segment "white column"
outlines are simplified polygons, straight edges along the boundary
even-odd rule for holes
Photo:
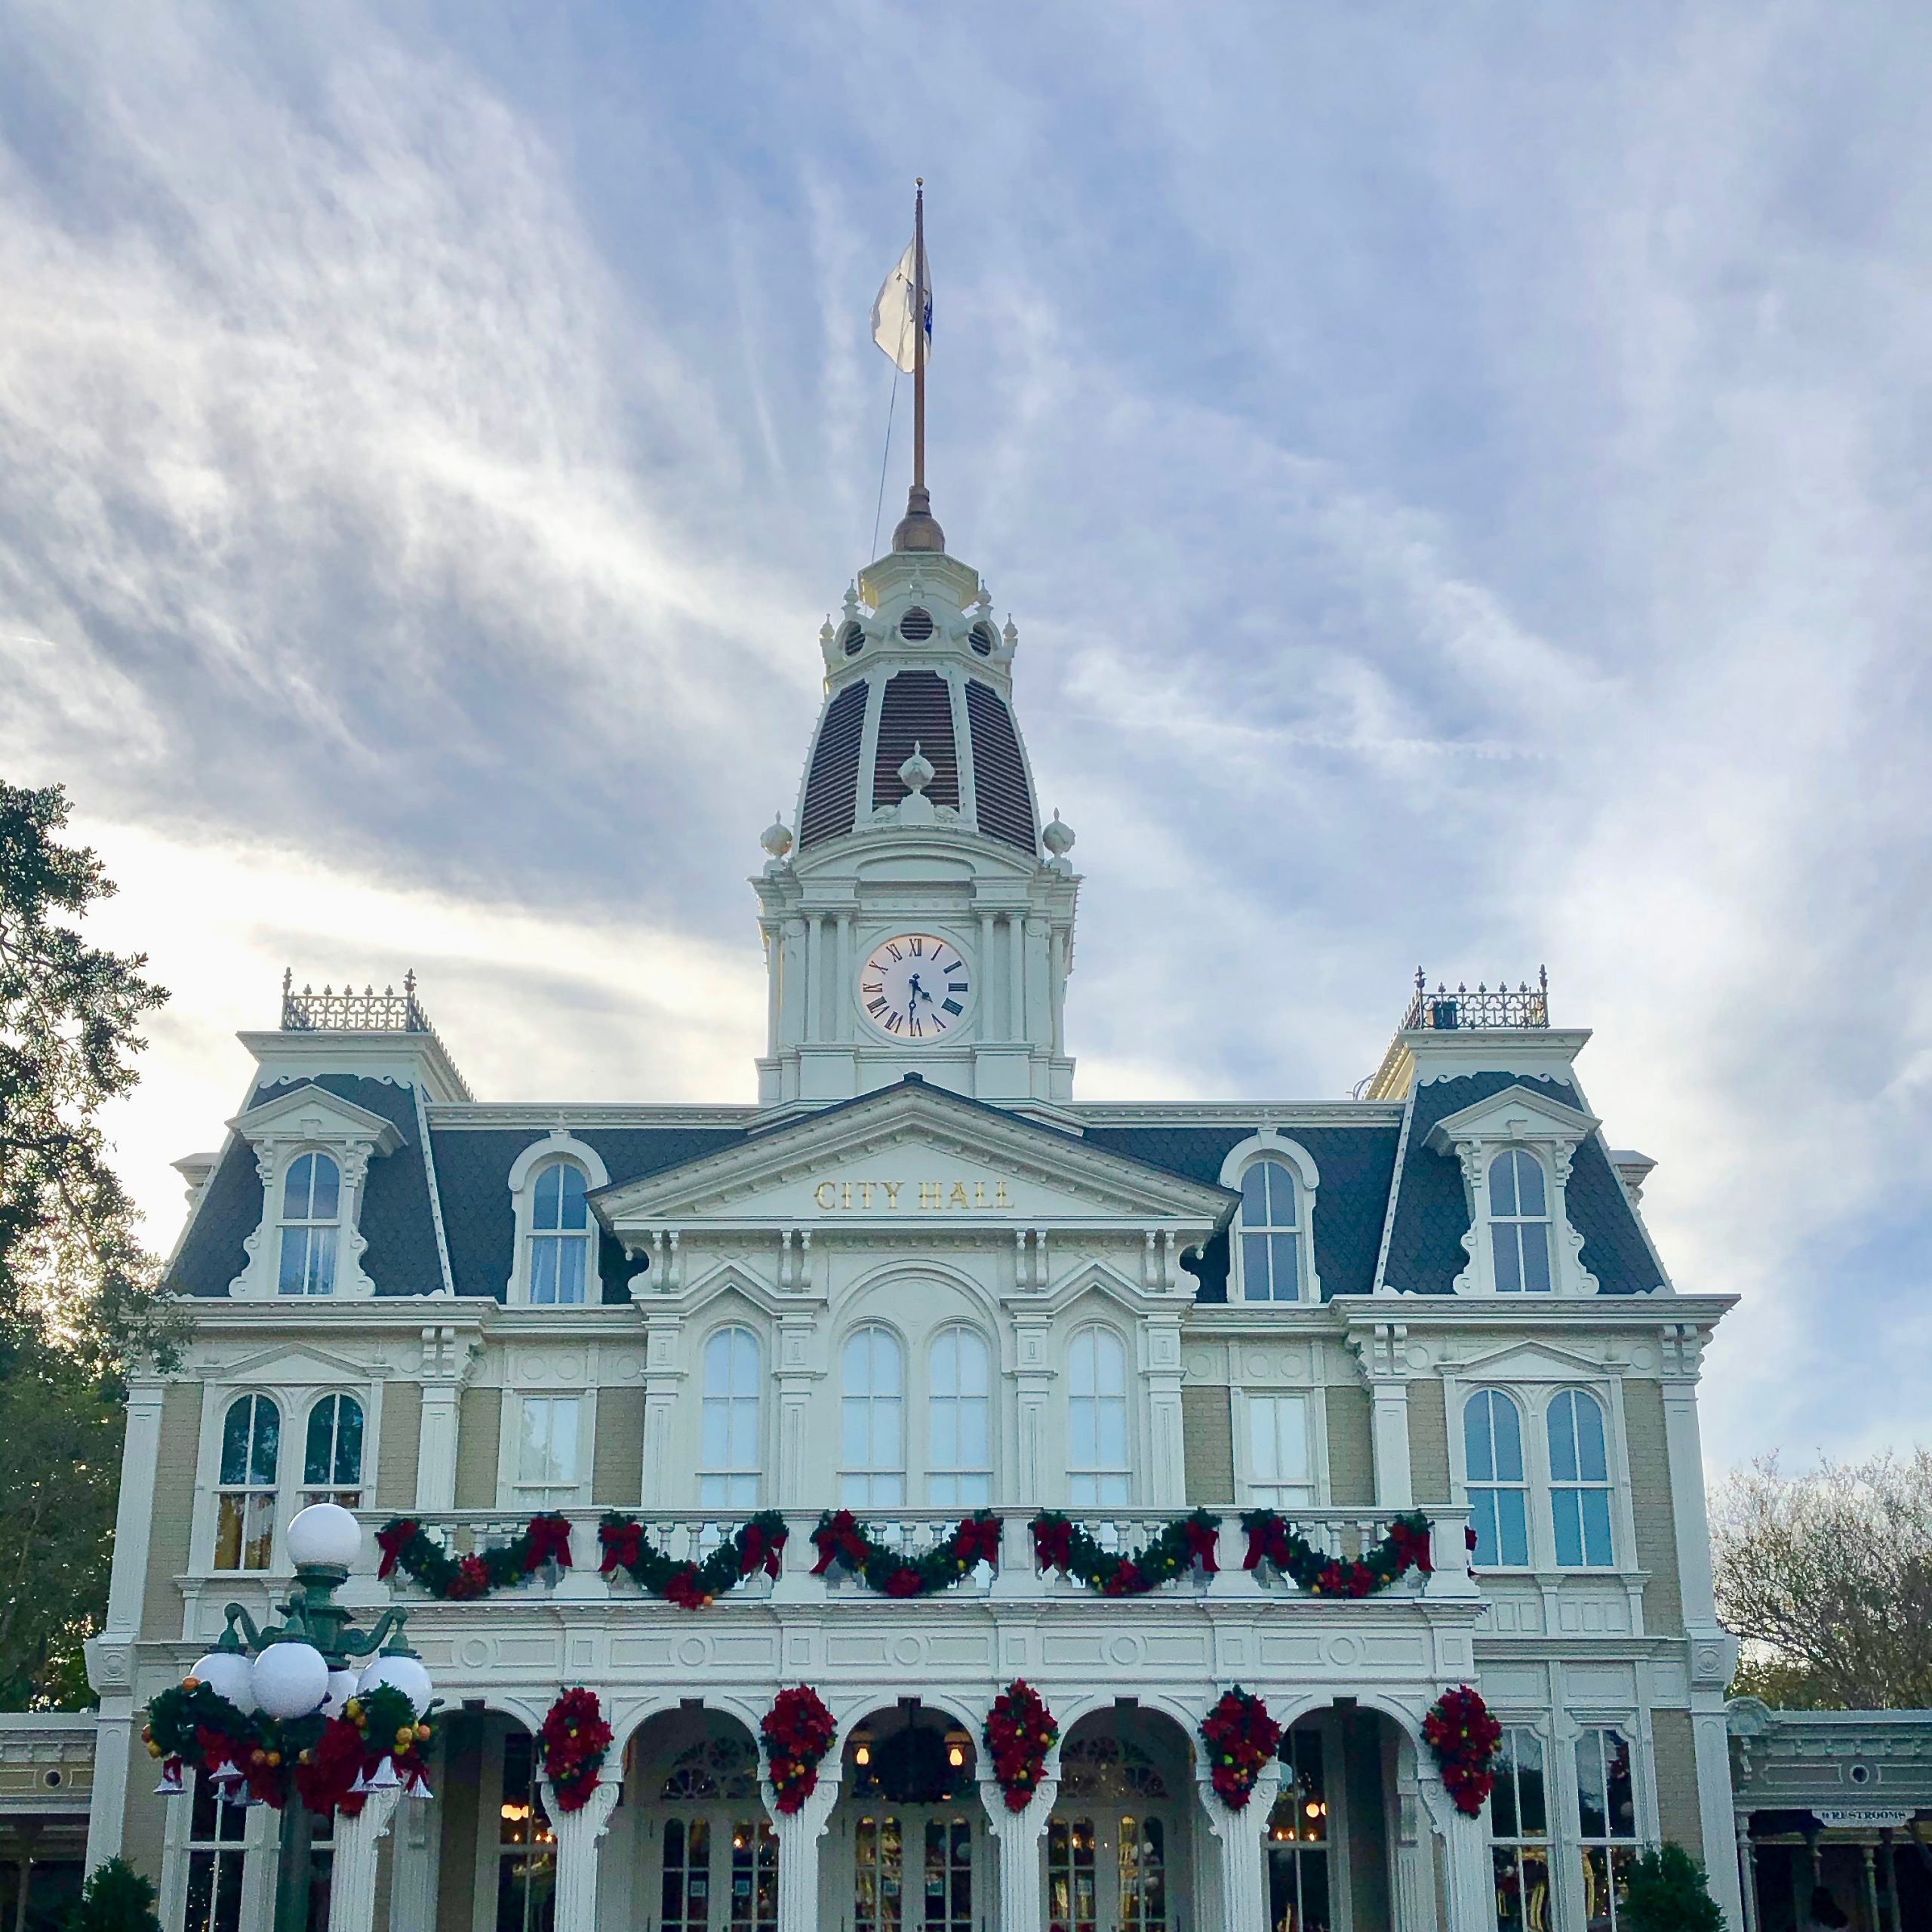
[[[1438,1835],[1444,1841],[1447,1920],[1446,1932],[1494,1932],[1495,1905],[1492,1869],[1484,1818],[1466,1815],[1454,1806],[1432,1764],[1420,1770],[1418,1786]]]
[[[442,1813],[439,1804],[411,1799],[401,1807],[401,1824],[393,1832],[389,1909],[389,1932],[421,1932],[437,1923]],[[439,1727],[424,1761],[426,1780],[433,1791],[441,1792],[444,1780],[444,1732]]]
[[[1015,1812],[1008,1807],[1004,1792],[995,1779],[983,1777],[980,1782],[980,1795],[998,1849],[998,1925],[1001,1932],[1040,1932],[1044,1917],[1044,1883],[1038,1848],[1058,1790],[1058,1778],[1043,1777],[1025,1809]]]
[[[338,1814],[334,1822],[328,1932],[374,1932],[378,1842],[389,1828],[402,1792],[400,1787],[368,1792],[361,1812],[353,1819]]]
[[[555,1932],[595,1932],[600,1848],[622,1787],[619,1777],[602,1776],[583,1805],[573,1811],[561,1808],[548,1775],[540,1774],[539,1782],[556,1842],[557,1859],[554,1923]]]
[[[122,1848],[129,1777],[134,1705],[128,1697],[101,1697],[95,1733],[93,1780],[85,1862],[88,1872],[120,1854]]]
[[[775,1791],[768,1781],[761,1780],[761,1789],[779,1846],[777,1932],[818,1932],[820,1842],[838,1798],[838,1780],[821,1774],[817,1786],[797,1813],[787,1816],[777,1810]]]
[[[426,1382],[423,1386],[415,1509],[420,1511],[435,1511],[454,1508],[457,1458],[460,1389],[453,1380]]]
[[[1217,1845],[1220,1898],[1217,1925],[1221,1932],[1267,1932],[1267,1891],[1264,1842],[1268,1820],[1275,1801],[1281,1770],[1278,1761],[1270,1762],[1257,1778],[1247,1804],[1238,1810],[1228,1806],[1215,1792],[1207,1771],[1196,1767],[1201,1801]]]
[[[1147,1318],[1142,1324],[1149,1426],[1149,1458],[1146,1499],[1149,1506],[1179,1511],[1186,1508],[1185,1466],[1181,1391],[1183,1377],[1180,1354],[1180,1327],[1178,1315]]]

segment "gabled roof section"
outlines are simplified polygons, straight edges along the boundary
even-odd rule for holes
[[[270,1100],[262,1100],[258,1095],[249,1108],[227,1124],[231,1131],[250,1143],[301,1131],[312,1124],[317,1133],[339,1132],[373,1141],[377,1155],[389,1155],[402,1143],[396,1124],[386,1117],[311,1080],[284,1088]]]
[[[1537,1106],[1552,1124],[1566,1118],[1587,1128],[1576,1146],[1566,1192],[1570,1220],[1583,1238],[1581,1266],[1598,1279],[1601,1295],[1630,1295],[1669,1287],[1668,1278],[1610,1161],[1597,1123],[1571,1083],[1494,1069],[1424,1082],[1411,1091],[1394,1192],[1390,1200],[1377,1287],[1412,1294],[1448,1295],[1469,1260],[1462,1243],[1470,1223],[1459,1164],[1451,1152],[1435,1152],[1438,1126],[1453,1140],[1460,1118],[1481,1118],[1497,1098],[1515,1090],[1512,1106]]]
[[[1497,1091],[1435,1121],[1428,1134],[1427,1145],[1436,1153],[1451,1153],[1457,1140],[1476,1137],[1502,1130],[1504,1122],[1515,1119],[1533,1121],[1559,1139],[1580,1139],[1601,1126],[1595,1116],[1555,1098],[1542,1082],[1532,1086],[1518,1078]],[[1540,1137],[1535,1128],[1530,1128],[1532,1137]]]
[[[620,1229],[669,1222],[792,1225],[827,1212],[817,1190],[851,1180],[865,1162],[877,1168],[877,1215],[916,1211],[920,1182],[930,1179],[967,1186],[973,1219],[1180,1223],[1206,1232],[1226,1220],[1238,1198],[1218,1185],[1188,1178],[1008,1111],[952,1094],[910,1075],[899,1083],[769,1130],[734,1147],[645,1179],[612,1184],[591,1197],[605,1224]],[[1005,1201],[971,1190],[1001,1182],[1011,1189]],[[903,1209],[884,1192],[888,1180],[905,1189]]]

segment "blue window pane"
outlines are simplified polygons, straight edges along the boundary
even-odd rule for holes
[[[1515,1157],[1513,1152],[1506,1151],[1493,1159],[1489,1172],[1490,1210],[1494,1215],[1514,1215],[1518,1212],[1515,1180]]]
[[[1465,1407],[1465,1447],[1466,1474],[1472,1481],[1493,1481],[1495,1475],[1494,1446],[1489,1414],[1491,1398],[1489,1392],[1479,1392],[1469,1398]]]
[[[1542,1294],[1552,1292],[1547,1223],[1527,1223],[1521,1225],[1523,1270],[1523,1287],[1525,1292]]]
[[[254,1397],[244,1397],[232,1403],[224,1419],[220,1480],[223,1484],[239,1484],[246,1481]]]
[[[1472,1491],[1470,1497],[1472,1528],[1475,1531],[1477,1540],[1474,1560],[1478,1567],[1494,1567],[1497,1563],[1498,1544],[1497,1526],[1496,1491],[1489,1488]]]
[[[1272,1297],[1278,1300],[1296,1300],[1300,1299],[1297,1238],[1292,1234],[1279,1234],[1269,1237],[1272,1262]]]
[[[1497,1538],[1500,1553],[1498,1561],[1505,1566],[1525,1567],[1529,1559],[1525,1496],[1522,1490],[1503,1489],[1495,1492],[1497,1504]]]
[[[338,1211],[339,1171],[334,1161],[326,1155],[317,1154],[307,1157],[312,1164],[312,1182],[309,1218],[318,1220],[334,1220]]]
[[[1258,1301],[1272,1298],[1269,1274],[1269,1237],[1257,1233],[1242,1236],[1241,1252],[1242,1270],[1241,1285],[1244,1299]]]
[[[1518,1238],[1519,1229],[1517,1223],[1508,1223],[1493,1226],[1491,1230],[1497,1289],[1499,1293],[1520,1293],[1523,1287]]]
[[[1519,1149],[1513,1155],[1518,1208],[1515,1211],[1524,1216],[1539,1217],[1546,1213],[1544,1177],[1540,1163],[1533,1156]]]
[[[1583,1492],[1572,1487],[1553,1490],[1552,1497],[1558,1564],[1562,1567],[1580,1567],[1584,1561],[1581,1501]]]
[[[566,1237],[548,1244],[558,1251],[557,1301],[566,1304],[581,1304],[585,1298],[586,1242],[580,1238]]]
[[[556,1171],[560,1177],[559,1189],[560,1226],[570,1229],[583,1229],[588,1226],[588,1214],[586,1198],[586,1181],[582,1170],[571,1164],[561,1164]]]
[[[552,1164],[544,1168],[538,1175],[534,1198],[533,1226],[540,1230],[556,1230],[560,1226],[561,1194],[564,1169],[561,1164]]]
[[[1266,1163],[1256,1162],[1247,1168],[1241,1177],[1241,1217],[1244,1226],[1263,1227],[1269,1223]]]
[[[285,1219],[308,1219],[309,1205],[315,1156],[304,1154],[291,1164],[285,1175],[282,1211]]]
[[[1268,1177],[1269,1225],[1279,1228],[1291,1228],[1296,1225],[1296,1202],[1294,1178],[1288,1169],[1279,1161],[1269,1161],[1261,1164]]]
[[[1610,1498],[1608,1489],[1589,1489],[1580,1492],[1583,1563],[1590,1567],[1609,1567],[1613,1561],[1610,1513]]]
[[[1563,1392],[1551,1402],[1548,1422],[1552,1479],[1557,1483],[1574,1482],[1579,1480],[1576,1440],[1575,1397],[1574,1392]]]
[[[281,1237],[277,1292],[283,1295],[300,1295],[306,1293],[308,1269],[308,1228],[285,1229]]]
[[[1595,1398],[1586,1392],[1572,1392],[1571,1399],[1575,1416],[1580,1480],[1587,1482],[1607,1482],[1608,1477],[1602,1408]]]

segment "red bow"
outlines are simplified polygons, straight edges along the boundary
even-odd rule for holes
[[[1072,1521],[1066,1517],[1045,1512],[1035,1518],[1031,1525],[1037,1567],[1042,1571],[1069,1569],[1071,1558]]]
[[[1206,1575],[1218,1574],[1217,1550],[1218,1526],[1192,1517],[1184,1520],[1182,1526],[1190,1560],[1200,1566]]]
[[[398,1519],[377,1531],[376,1539],[383,1554],[377,1576],[379,1581],[386,1580],[395,1570],[401,1552],[417,1534],[419,1526],[414,1519]]]
[[[1387,1535],[1391,1549],[1400,1567],[1414,1566],[1426,1575],[1432,1573],[1432,1563],[1428,1536],[1399,1520],[1392,1524]]]
[[[546,1561],[554,1563],[560,1568],[571,1568],[572,1561],[570,1551],[571,1526],[568,1518],[561,1515],[546,1514],[534,1517],[528,1525],[523,1567],[526,1572],[533,1571]]]
[[[749,1577],[761,1567],[768,1577],[776,1581],[781,1575],[781,1555],[788,1534],[783,1529],[770,1536],[759,1524],[753,1523],[746,1525],[743,1534],[740,1557],[741,1577]]]
[[[983,1561],[998,1567],[1000,1541],[1000,1524],[995,1517],[971,1517],[961,1521],[955,1536],[955,1551],[959,1559],[969,1567]]]
[[[811,1574],[823,1576],[835,1561],[844,1561],[850,1568],[863,1568],[867,1557],[867,1545],[850,1509],[841,1509],[813,1531],[811,1539],[820,1555]]]
[[[643,1531],[641,1524],[632,1519],[614,1524],[608,1524],[599,1526],[598,1537],[603,1552],[599,1574],[607,1575],[621,1567],[628,1570],[640,1562]]]

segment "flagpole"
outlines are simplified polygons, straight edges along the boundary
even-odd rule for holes
[[[913,469],[913,486],[916,490],[924,487],[925,385],[925,321],[926,295],[924,279],[925,262],[923,240],[923,178],[915,180],[915,278],[914,315],[915,337]]]

